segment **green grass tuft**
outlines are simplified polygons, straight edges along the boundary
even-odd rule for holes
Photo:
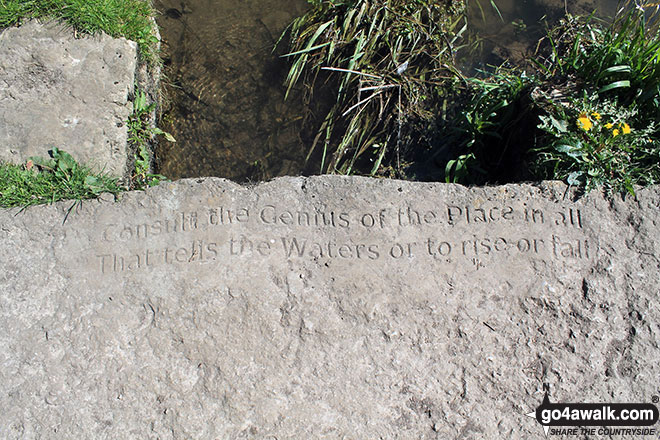
[[[147,97],[144,92],[136,88],[136,93],[133,105],[133,112],[129,117],[127,122],[128,130],[128,141],[135,151],[135,170],[131,180],[133,189],[143,189],[157,185],[162,181],[168,180],[165,176],[151,173],[152,155],[149,146],[150,142],[154,136],[159,135],[169,142],[176,142],[173,136],[157,127],[152,126],[150,122],[150,115],[155,108],[155,103],[147,104]]]
[[[142,55],[148,62],[155,62],[158,58],[156,48],[157,39],[154,34],[154,24],[151,18],[154,13],[149,1],[143,0],[0,0],[0,28],[21,24],[23,20],[34,18],[42,19],[47,18],[62,20],[77,31],[92,34],[102,31],[115,38],[122,37],[135,41],[139,47]]]
[[[453,52],[457,41],[466,28],[463,17],[463,2],[443,0],[377,0],[331,1],[311,1],[314,6],[307,14],[293,22],[288,31],[288,54],[284,55],[291,63],[286,83],[289,91],[296,85],[303,85],[312,118],[304,123],[313,133],[307,160],[320,163],[320,172],[348,174],[356,173],[376,175],[386,168],[395,170],[391,174],[402,176],[401,153],[420,133],[410,129],[412,120],[431,118],[429,110],[436,89],[458,74],[453,66]]]
[[[53,203],[62,200],[79,200],[95,198],[102,193],[111,193],[115,195],[124,190],[119,184],[117,179],[101,174],[94,174],[87,168],[78,164],[68,153],[55,148],[51,151],[52,159],[33,158],[24,165],[19,165],[4,163],[0,164],[0,207],[4,208],[17,207],[25,207],[38,204]]]

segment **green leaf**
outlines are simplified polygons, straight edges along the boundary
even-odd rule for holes
[[[559,120],[554,117],[550,114],[546,116],[548,117],[542,116],[540,116],[540,118],[543,122],[547,124],[548,120],[552,126],[560,133],[567,133],[568,131],[568,122],[565,120]]]
[[[568,144],[556,144],[555,146],[555,150],[561,153],[564,153],[573,158],[578,158],[582,156],[582,153],[581,148]]]
[[[97,195],[104,191],[103,183],[97,176],[89,175],[84,178],[84,183],[88,190],[90,190],[93,194]]]
[[[52,159],[48,158],[44,158],[40,156],[34,156],[29,158],[33,163],[34,165],[51,170],[53,170],[56,166],[56,161]]]
[[[282,55],[281,57],[288,57],[301,54],[307,53],[323,47],[327,46],[331,44],[331,42],[327,42],[322,44],[306,48],[305,49],[290,53]]]
[[[373,147],[378,149],[379,148],[381,149],[380,150],[376,160],[372,168],[371,173],[372,177],[378,170],[382,162],[387,149],[385,144],[379,145],[374,143]]]
[[[603,70],[599,76],[599,78],[603,78],[613,73],[631,73],[632,69],[629,65],[617,65],[619,66],[614,66]]]
[[[57,168],[63,172],[69,171],[77,167],[77,163],[73,157],[68,153],[58,149],[56,158],[57,162]],[[55,151],[54,154],[55,156]]]
[[[90,175],[86,177],[85,176],[84,182],[86,186],[90,186],[90,187],[94,186],[98,186],[99,182],[99,180],[96,176]]]
[[[172,143],[176,143],[176,140],[170,133],[164,132],[163,135],[167,141],[171,142]]]
[[[139,90],[136,93],[134,101],[134,105],[133,105],[135,113],[139,113],[144,112],[147,108],[147,99],[146,95],[143,91]]]
[[[628,80],[624,80],[620,81],[617,81],[610,84],[598,90],[598,94],[603,93],[614,89],[621,88],[626,88],[630,87],[630,81]]]
[[[501,13],[494,0],[491,0],[490,3],[493,8],[497,13],[501,21],[504,22],[504,20]]]
[[[577,171],[570,173],[568,177],[567,178],[567,183],[572,186],[579,186],[581,182],[581,177],[583,176],[583,172],[581,171]]]

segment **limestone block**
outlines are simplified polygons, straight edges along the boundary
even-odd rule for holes
[[[0,32],[0,160],[19,163],[34,155],[47,157],[50,149],[57,147],[70,153],[78,160],[100,171],[122,177],[127,171],[127,132],[126,121],[132,110],[129,94],[133,89],[137,58],[137,44],[123,39],[113,39],[106,35],[75,37],[71,30],[59,24],[30,21],[20,27],[8,28]]]
[[[88,201],[68,212],[71,203],[0,212],[0,388],[0,438],[233,439],[544,439],[542,427],[526,415],[540,404],[547,386],[553,402],[649,402],[658,389],[660,317],[658,305],[660,189],[639,190],[637,197],[607,199],[596,193],[577,199],[562,183],[548,183],[467,189],[460,186],[324,176],[309,178],[283,178],[248,188],[220,179],[182,180],[122,196],[122,201]]]

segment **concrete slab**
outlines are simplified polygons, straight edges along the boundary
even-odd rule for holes
[[[69,211],[69,203],[0,212],[0,389],[0,436],[4,438],[244,439],[544,439],[541,425],[525,415],[540,406],[546,386],[553,402],[648,402],[657,391],[660,374],[659,244],[660,188],[640,190],[637,197],[607,199],[595,193],[576,201],[561,183],[466,189],[460,186],[324,176],[311,178],[283,178],[248,189],[221,179],[184,180],[125,195],[120,202],[91,201]]]
[[[75,37],[71,30],[59,24],[30,21],[20,27],[8,28],[0,32],[0,160],[19,163],[34,155],[47,157],[50,149],[57,147],[71,153],[75,158],[99,171],[103,171],[123,177],[127,172],[127,128],[125,123],[132,110],[129,94],[133,91],[137,59],[137,45],[124,39],[113,39],[106,35]]]

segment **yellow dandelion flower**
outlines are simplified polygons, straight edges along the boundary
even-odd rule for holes
[[[593,124],[586,114],[587,113],[581,113],[578,119],[578,126],[584,130],[585,131],[589,131],[593,126]]]
[[[631,132],[631,128],[630,127],[627,123],[622,123],[624,124],[620,125],[622,128],[622,133],[625,134],[629,134]]]
[[[596,120],[600,120],[602,116],[601,115],[600,113],[596,112],[592,112],[591,114]]]
[[[611,123],[606,123],[605,126],[607,129],[611,129],[613,128],[613,124]]]
[[[613,137],[615,137],[619,135],[619,131],[618,129],[614,129],[612,133],[613,135]]]

